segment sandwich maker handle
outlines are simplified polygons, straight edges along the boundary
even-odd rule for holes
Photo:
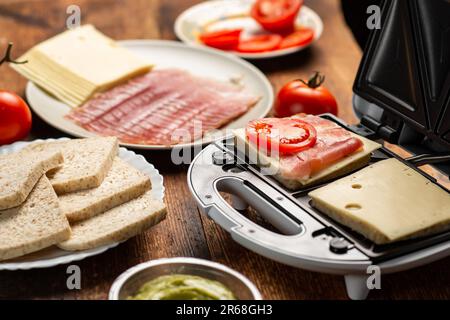
[[[414,165],[419,166],[427,164],[432,164],[445,163],[450,162],[450,154],[439,155],[425,154],[419,154],[421,155],[412,156],[408,158],[404,159],[408,162]]]
[[[303,230],[302,223],[289,216],[289,212],[280,206],[279,206],[271,199],[265,195],[261,194],[259,190],[244,180],[234,177],[226,177],[216,181],[216,191],[220,196],[219,190],[231,194],[232,204],[230,210],[235,211],[239,211],[235,213],[246,217],[240,212],[249,206],[255,209],[259,215],[267,221],[284,235],[295,235],[300,234]],[[249,224],[253,224],[256,228],[257,224],[245,217]]]

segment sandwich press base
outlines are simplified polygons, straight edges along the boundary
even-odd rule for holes
[[[233,136],[208,146],[194,159],[188,172],[188,185],[200,209],[228,232],[241,245],[264,256],[288,265],[314,271],[344,275],[348,294],[351,299],[364,299],[369,291],[366,281],[372,273],[367,273],[368,267],[375,265],[379,267],[382,275],[420,266],[450,255],[450,231],[427,237],[403,241],[385,245],[377,245],[319,212],[309,204],[308,190],[293,192],[285,188],[270,176],[265,175],[234,147]],[[432,164],[446,176],[450,175],[450,56],[441,52],[450,52],[450,2],[443,0],[427,1],[413,0],[382,1],[381,28],[372,31],[355,80],[353,106],[360,121],[358,125],[349,126],[329,114],[323,116],[358,134],[370,139],[399,145],[410,152],[413,156],[406,160],[401,159],[385,148],[372,152],[371,163],[388,158],[395,157],[428,178],[431,183],[438,184],[434,178],[417,169],[421,164]],[[250,220],[243,211],[249,205],[278,231],[270,230]],[[230,203],[222,196],[225,192],[232,199]]]
[[[297,192],[287,190],[274,179],[259,172],[257,167],[249,165],[234,148],[233,137],[210,145],[197,155],[193,161],[188,172],[188,185],[201,211],[231,234],[233,239],[244,247],[270,259],[292,266],[312,271],[344,275],[348,296],[352,299],[365,299],[369,291],[367,280],[372,273],[368,268],[373,265],[379,266],[382,275],[420,266],[450,255],[450,232],[421,239],[404,241],[395,244],[379,246],[326,217],[309,205],[308,190]],[[270,230],[251,220],[244,213],[248,207],[252,208],[277,231]],[[389,156],[381,152],[373,155],[374,161]]]

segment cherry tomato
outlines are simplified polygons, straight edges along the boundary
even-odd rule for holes
[[[202,33],[199,37],[202,42],[208,46],[224,50],[231,50],[235,49],[239,42],[240,35],[243,29],[230,29],[226,30],[213,31]]]
[[[286,117],[300,113],[304,113],[316,115],[324,113],[331,113],[337,116],[338,110],[337,101],[331,93],[327,89],[322,86],[325,77],[316,72],[312,78],[307,83],[302,80],[295,80],[288,83],[279,91],[275,105],[274,112],[277,117]]]
[[[292,47],[302,46],[307,44],[311,42],[313,40],[314,36],[314,31],[309,28],[302,28],[284,37],[279,46],[279,49],[284,49]]]
[[[294,28],[295,20],[300,9],[303,4],[303,0],[256,0],[251,9],[250,15],[265,29],[270,32],[283,33],[292,31]]]
[[[269,51],[276,49],[280,44],[283,38],[279,35],[273,34],[266,34],[254,36],[246,40],[241,41],[238,45],[236,50],[240,52],[251,53],[255,53]]]
[[[32,119],[30,110],[24,100],[14,93],[6,91],[0,90],[0,145],[12,143],[27,136],[31,128]]]
[[[281,119],[275,118],[266,118],[249,122],[246,128],[246,135],[248,140],[252,143],[256,145],[258,149],[263,149],[269,152],[277,151],[281,154],[290,154],[299,152],[310,148],[315,145],[317,138],[317,133],[315,129],[311,124],[296,118],[285,118]]]

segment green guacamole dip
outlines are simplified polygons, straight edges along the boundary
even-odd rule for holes
[[[207,279],[202,277],[182,274],[174,274],[172,275],[160,276],[144,284],[134,296],[131,296],[127,299],[134,300],[234,300],[236,299],[232,292],[220,282]]]

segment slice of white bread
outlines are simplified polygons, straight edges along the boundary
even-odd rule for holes
[[[10,208],[18,206],[23,203],[41,176],[50,170],[59,167],[63,162],[63,157],[61,152],[57,151],[43,151],[30,153],[25,151],[20,151],[15,153],[2,155],[0,157],[0,210],[4,210]]]
[[[56,244],[69,238],[71,233],[68,221],[60,209],[57,197],[49,181],[45,175],[42,175],[23,204],[17,207],[0,211],[0,260],[5,260],[21,256],[50,246]]]
[[[310,192],[309,195],[312,199],[312,205],[335,220],[360,233],[377,244],[384,244],[396,241],[428,235],[450,229],[450,194],[434,184],[421,174],[396,159],[387,159],[371,165],[359,171]]]
[[[86,219],[108,210],[116,206],[129,201],[143,194],[151,188],[150,178],[145,174],[125,162],[118,157],[116,157],[113,162],[112,166],[110,170],[100,186],[95,188],[69,193],[59,196],[60,206],[62,211],[71,223],[77,221]]]
[[[147,191],[146,193],[137,198],[91,218],[72,224],[72,235],[69,239],[58,244],[61,249],[71,251],[84,250],[94,248],[116,242],[123,241],[140,233],[163,220],[166,215],[166,209],[163,202],[152,198],[151,191]]]
[[[114,159],[118,152],[118,142],[116,137],[93,137],[95,138],[76,139],[57,141],[32,143],[24,148],[28,151],[39,151],[46,150],[61,151],[64,158],[64,164],[60,168],[48,172],[47,175],[56,193],[61,194],[83,190],[100,186],[111,167]]]
[[[259,166],[269,173],[283,185],[289,189],[294,190],[300,189],[312,185],[344,175],[357,169],[362,167],[369,162],[372,152],[382,146],[375,142],[350,132],[354,136],[361,140],[363,143],[363,149],[353,153],[345,157],[339,161],[317,172],[307,179],[288,179],[282,176],[281,173],[280,164],[278,159],[268,156],[263,153],[259,152],[255,146],[247,141],[244,128],[234,130],[235,142],[238,149],[249,157],[250,161]]]

